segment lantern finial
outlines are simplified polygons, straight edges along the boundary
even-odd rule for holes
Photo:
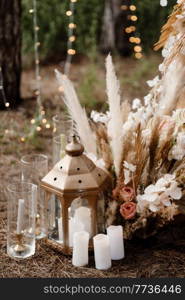
[[[72,141],[68,144],[67,145],[65,149],[67,155],[68,154],[70,156],[79,156],[84,152],[84,148],[82,144],[79,141],[76,135],[73,135],[72,137]]]

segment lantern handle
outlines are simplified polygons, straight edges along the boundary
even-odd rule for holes
[[[66,154],[68,154],[70,156],[80,156],[84,151],[84,146],[80,143],[80,139],[78,135],[74,134],[73,133],[71,142],[67,144],[65,150]]]

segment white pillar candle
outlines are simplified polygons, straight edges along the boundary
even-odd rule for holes
[[[107,235],[109,236],[110,244],[111,259],[114,260],[119,260],[124,258],[124,246],[123,233],[123,229],[121,225],[117,226],[114,226],[112,225],[107,228]]]
[[[85,227],[84,226],[80,221],[78,222],[73,218],[72,217],[69,221],[69,246],[72,247],[73,247],[73,237],[76,232],[85,231]]]
[[[17,234],[21,234],[22,230],[23,230],[24,214],[24,199],[19,199],[18,202],[18,208],[17,223]]]
[[[62,218],[59,218],[58,221],[58,235],[59,241],[61,241],[62,243],[63,239],[63,229]]]
[[[81,222],[77,222],[73,219],[75,218],[70,218],[69,221],[69,225],[68,223],[69,229],[68,227],[69,237],[69,247],[73,247],[73,236],[75,232],[83,231],[84,230],[84,226]],[[59,241],[62,242],[63,242],[63,229],[62,218],[59,218],[58,221],[58,233]]]
[[[110,247],[110,243],[109,238],[107,235],[103,234],[98,234],[93,238],[94,248],[95,263],[96,269],[102,270],[106,270],[110,268],[111,266],[111,260]]]
[[[87,231],[89,233],[90,237],[92,236],[91,223],[91,212],[89,208],[87,207],[82,206],[78,208],[75,211],[74,220],[75,218],[76,223],[82,223],[84,226],[84,231]]]
[[[78,267],[85,266],[88,264],[88,258],[89,260],[88,253],[89,237],[89,233],[84,231],[79,231],[81,232],[75,232],[73,236],[73,250],[72,263],[73,265]]]

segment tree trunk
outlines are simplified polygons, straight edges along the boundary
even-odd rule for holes
[[[2,74],[3,84],[6,101],[10,103],[10,107],[15,107],[20,101],[20,88],[21,66],[21,0],[0,0],[0,66],[2,70]],[[0,91],[0,107],[2,108],[4,107],[2,91]]]
[[[128,8],[130,4],[130,0],[105,0],[105,5],[103,21],[102,30],[101,46],[100,47],[103,53],[107,53],[116,50],[121,54],[119,55],[128,56],[131,54],[131,46],[129,40],[129,35],[125,32],[125,28],[130,25],[130,20],[128,20],[129,9],[125,10],[121,10],[121,5],[126,5]]]
[[[112,0],[105,0],[105,4],[102,29],[100,44],[100,48],[103,53],[106,54],[113,50],[115,47],[115,40],[114,23],[112,7]]]

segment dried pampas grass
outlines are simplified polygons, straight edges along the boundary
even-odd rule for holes
[[[171,114],[173,110],[177,107],[178,100],[180,96],[181,91],[184,86],[185,70],[185,66],[180,58],[178,58],[172,61],[162,79],[162,82],[163,90],[160,96],[158,114],[163,115],[167,115]]]
[[[108,100],[110,115],[110,119],[108,123],[108,135],[110,139],[110,143],[112,151],[113,159],[116,175],[119,176],[123,147],[123,136],[122,132],[123,120],[121,110],[121,106],[120,87],[119,82],[117,79],[112,61],[111,55],[109,54],[106,60],[106,83]]]
[[[85,150],[87,153],[91,153],[97,156],[96,145],[96,141],[95,136],[90,127],[89,123],[85,109],[83,109],[79,101],[73,85],[66,75],[64,75],[58,71],[56,70],[55,69],[57,79],[61,87],[62,86],[64,90],[64,96],[63,100],[68,110],[69,114],[74,122],[74,125],[76,132],[79,136],[84,146]]]
[[[156,50],[156,51],[163,47],[166,43],[168,39],[171,34],[176,33],[175,30],[174,25],[177,20],[176,16],[182,13],[183,2],[182,4],[175,5],[174,10],[171,15],[170,15],[168,20],[166,24],[162,27],[161,34],[159,41],[154,45],[154,50]]]

